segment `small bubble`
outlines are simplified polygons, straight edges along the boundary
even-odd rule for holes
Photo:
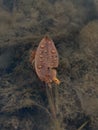
[[[40,65],[39,64],[38,69],[41,69],[43,67]]]
[[[44,45],[39,46],[42,48],[44,48]]]
[[[55,53],[55,50],[50,51],[53,53]]]
[[[57,61],[57,57],[56,58],[55,56],[54,61]]]

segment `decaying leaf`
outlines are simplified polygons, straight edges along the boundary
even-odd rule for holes
[[[54,81],[57,85],[58,84],[61,82],[56,78],[56,69],[54,68],[57,68],[59,63],[59,59],[57,50],[56,49],[53,41],[47,36],[45,36],[41,41],[39,44],[39,45],[36,51],[35,58],[35,69],[37,74],[41,81],[43,81],[48,84]]]

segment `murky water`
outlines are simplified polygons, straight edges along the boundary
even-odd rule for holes
[[[98,0],[0,0],[0,130],[53,130],[53,125],[49,113],[46,112],[49,108],[45,88],[45,86],[38,78],[35,72],[34,67],[32,67],[29,61],[30,55],[30,50],[36,50],[40,41],[46,34],[50,36],[53,40],[58,51],[59,55],[59,59],[58,76],[61,81],[61,83],[58,88],[59,94],[59,110],[58,118],[61,124],[62,129],[71,130],[78,130],[79,127],[82,130],[98,130],[98,57],[98,4]]]

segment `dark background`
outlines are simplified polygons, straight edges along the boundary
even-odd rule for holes
[[[83,124],[87,122],[87,124],[81,130],[98,130],[98,0],[0,0],[0,130],[53,130],[53,128],[49,114],[46,110],[48,107],[48,103],[44,84],[39,80],[34,70],[29,61],[30,51],[36,49],[41,39],[47,34],[52,38],[58,51],[60,60],[58,70],[57,68],[58,77],[62,83],[58,86],[59,92],[59,111],[58,118],[61,124],[61,127],[65,130],[78,130]]]

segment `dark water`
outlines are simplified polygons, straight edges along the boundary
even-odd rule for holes
[[[29,61],[30,55],[30,51],[36,49],[41,39],[47,34],[52,38],[58,51],[59,55],[59,59],[58,76],[61,81],[59,88],[59,111],[58,118],[61,124],[62,129],[71,130],[78,130],[78,128],[83,127],[81,130],[98,130],[98,0],[0,0],[0,130],[53,130],[53,125],[49,113],[47,113],[46,109],[49,108],[45,89],[45,85],[39,80],[34,70]]]

